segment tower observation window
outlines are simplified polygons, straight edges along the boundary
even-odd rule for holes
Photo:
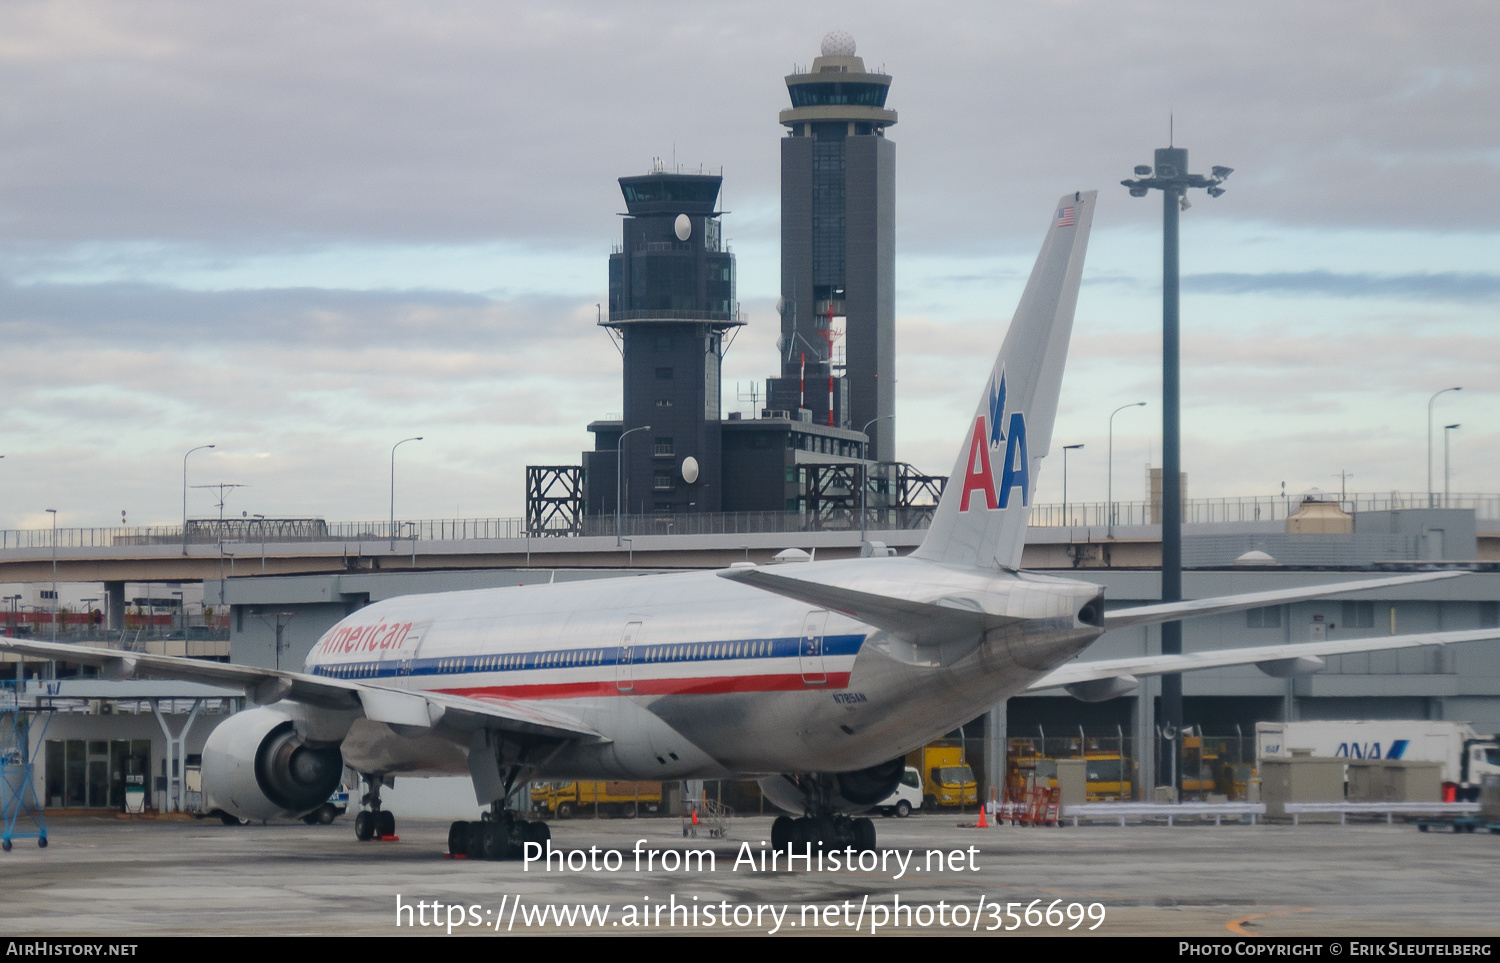
[[[832,105],[848,105],[884,107],[889,88],[883,84],[838,82],[824,83],[794,84],[788,88],[793,108]]]

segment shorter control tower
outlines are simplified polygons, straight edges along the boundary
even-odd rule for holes
[[[616,477],[621,479],[619,499],[623,514],[674,514],[722,511],[720,366],[726,331],[740,325],[733,254],[725,250],[717,205],[722,179],[719,175],[674,173],[658,169],[648,174],[619,178],[628,212],[623,223],[623,243],[609,258],[609,317],[600,323],[616,332],[624,359],[622,421],[594,421],[595,451],[586,453],[587,514],[612,515],[616,505]]]

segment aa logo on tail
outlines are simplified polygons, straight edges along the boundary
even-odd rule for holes
[[[1004,368],[997,375],[993,375],[989,386],[987,410],[976,415],[969,445],[960,498],[960,511],[969,511],[973,506],[972,497],[979,493],[985,510],[1004,509],[1008,507],[1012,488],[1019,487],[1022,507],[1029,505],[1029,460],[1027,450],[1025,415],[1021,411],[1010,412],[1008,426],[1005,421],[1006,386]],[[1002,459],[999,482],[997,486],[991,453],[1001,454]]]

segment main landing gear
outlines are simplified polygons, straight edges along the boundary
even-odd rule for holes
[[[535,843],[544,847],[551,839],[550,828],[543,822],[517,819],[514,812],[503,808],[503,802],[495,802],[489,812],[484,813],[479,821],[455,821],[450,826],[448,838],[449,855],[472,859],[502,860],[522,858],[525,843]]]
[[[790,845],[794,852],[805,851],[809,845],[816,851],[842,850],[851,848],[857,852],[875,851],[877,843],[876,829],[871,819],[840,814],[811,816],[794,819],[788,816],[780,816],[772,824],[772,846],[783,851]]]
[[[389,811],[381,809],[380,790],[382,786],[391,784],[390,780],[381,774],[361,773],[361,778],[368,789],[361,798],[362,809],[355,817],[354,825],[356,840],[367,841],[377,838],[383,839],[395,836],[395,825],[394,814]]]

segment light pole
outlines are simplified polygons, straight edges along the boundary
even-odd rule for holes
[[[1112,432],[1114,416],[1121,411],[1134,407],[1145,406],[1147,402],[1139,402],[1121,406],[1111,413],[1109,418],[1107,470],[1108,474],[1107,485],[1107,537],[1112,537],[1112,526],[1114,518],[1114,506],[1112,498]]]
[[[48,508],[44,510],[52,516],[52,567],[51,600],[52,604],[51,627],[51,640],[55,643],[57,632],[58,596],[57,591],[57,509]]]
[[[1181,552],[1181,518],[1179,276],[1178,212],[1190,206],[1186,196],[1188,189],[1204,188],[1212,198],[1223,195],[1222,183],[1234,169],[1215,165],[1208,176],[1188,173],[1188,150],[1172,147],[1155,149],[1155,170],[1143,164],[1133,168],[1139,179],[1121,181],[1132,197],[1145,197],[1152,188],[1163,191],[1163,382],[1162,553],[1161,602],[1174,602],[1182,600]],[[1182,727],[1182,690],[1180,674],[1162,675],[1161,704],[1164,727],[1179,732]],[[1161,653],[1167,656],[1182,653],[1182,623],[1173,621],[1161,625]]]
[[[623,432],[617,442],[616,451],[616,465],[617,469],[616,488],[616,524],[617,548],[622,547],[621,514],[621,470],[623,442],[628,435],[637,431],[649,431],[652,426],[645,425]]]
[[[1462,426],[1456,423],[1445,426],[1444,431],[1444,493],[1443,508],[1451,507],[1449,499],[1449,441],[1451,431]]]
[[[192,448],[184,454],[183,465],[183,508],[182,512],[183,536],[183,555],[188,555],[187,512],[187,492],[188,488],[187,465],[188,457],[195,451],[216,448],[211,444]]]
[[[1064,525],[1071,527],[1071,522],[1068,513],[1067,488],[1067,455],[1068,451],[1084,448],[1083,443],[1063,447],[1063,519]]]
[[[1428,424],[1427,477],[1428,508],[1434,507],[1435,495],[1432,476],[1432,463],[1433,427],[1432,422],[1433,404],[1440,395],[1449,392],[1462,391],[1461,387],[1457,386],[1440,390],[1431,396],[1428,403]]]
[[[395,478],[394,469],[396,449],[407,442],[424,440],[422,436],[417,436],[400,440],[391,448],[390,475],[390,550],[394,552],[396,536],[394,518],[394,484]]]
[[[868,439],[869,441],[868,431],[869,427],[879,421],[887,419],[893,419],[895,415],[887,415],[872,419],[865,424],[861,430],[861,434],[866,434],[867,439],[865,452],[865,456],[860,467],[861,481],[860,516],[861,525],[860,530],[862,546],[865,541],[866,531],[866,494],[868,486],[867,471],[867,464],[869,460]]]

